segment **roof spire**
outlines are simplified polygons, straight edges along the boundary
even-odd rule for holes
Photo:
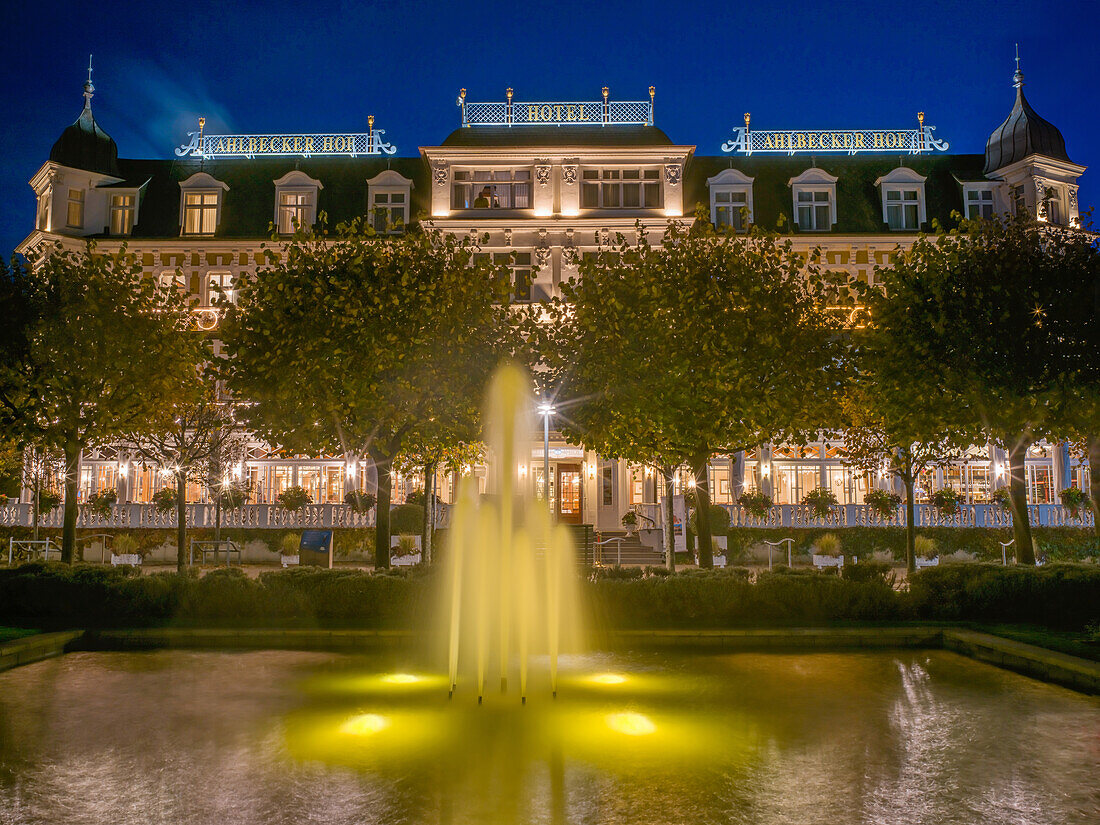
[[[1024,76],[1020,68],[1019,46],[1017,42],[1016,47],[1016,52],[1015,57],[1016,69],[1013,78],[1013,86],[1018,89],[1024,85]]]
[[[85,109],[91,109],[91,100],[94,95],[95,90],[92,81],[92,54],[89,55],[88,77],[84,85]]]

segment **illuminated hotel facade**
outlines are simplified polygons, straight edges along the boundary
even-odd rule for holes
[[[1060,132],[1030,109],[1017,73],[1015,103],[1004,123],[991,134],[984,154],[950,154],[921,114],[914,129],[835,131],[758,131],[748,117],[709,155],[675,142],[654,124],[654,90],[634,101],[614,101],[605,87],[595,102],[515,103],[510,88],[503,102],[473,103],[460,94],[461,125],[440,143],[421,146],[418,156],[400,157],[371,118],[367,133],[304,135],[191,135],[170,160],[124,159],[92,115],[90,80],[80,118],[65,130],[30,183],[38,197],[35,226],[17,251],[31,254],[55,243],[77,250],[91,237],[107,252],[125,243],[150,276],[175,284],[190,297],[197,327],[216,331],[215,289],[228,289],[263,270],[262,244],[270,241],[270,223],[282,235],[326,212],[331,224],[369,214],[381,229],[427,216],[439,230],[459,236],[489,236],[480,251],[510,265],[517,301],[540,301],[559,294],[562,282],[576,275],[581,256],[642,226],[659,239],[669,220],[692,221],[697,204],[706,205],[715,224],[741,230],[751,223],[788,233],[797,251],[820,248],[828,268],[873,283],[875,266],[956,211],[972,217],[1027,211],[1045,221],[1070,225],[1078,223],[1078,177],[1086,170],[1069,159]],[[838,442],[826,439],[803,446],[765,445],[744,454],[713,457],[710,470],[714,501],[732,506],[743,489],[762,488],[781,504],[797,504],[810,489],[828,487],[842,504],[861,504],[868,485],[884,485],[844,464]],[[626,509],[652,505],[661,491],[646,471],[555,438],[551,444],[552,496],[560,518],[616,530]],[[252,483],[254,504],[273,503],[280,490],[300,484],[318,504],[341,503],[348,485],[371,486],[372,470],[353,456],[290,456],[255,441],[240,472]],[[135,465],[124,445],[93,450],[81,461],[81,496],[114,487],[121,502],[146,503],[165,482],[157,468]],[[918,496],[953,486],[967,503],[984,503],[1005,480],[1003,451],[980,444],[964,460],[927,474]],[[1039,444],[1027,460],[1028,497],[1032,504],[1058,504],[1058,491],[1073,484],[1087,489],[1087,469],[1063,445]],[[542,442],[533,445],[527,478],[542,489]],[[398,478],[395,501],[420,481]],[[455,480],[441,476],[437,488],[448,501]],[[201,502],[205,493],[196,487],[188,497]]]

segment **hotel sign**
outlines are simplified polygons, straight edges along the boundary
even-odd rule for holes
[[[803,152],[856,154],[862,152],[901,152],[916,154],[949,148],[949,143],[933,137],[934,126],[923,126],[916,130],[812,130],[750,131],[748,126],[734,129],[734,139],[722,143],[723,152],[739,152],[749,155],[756,153],[778,153],[790,155]]]
[[[338,156],[355,157],[363,155],[393,155],[397,148],[381,139],[386,131],[373,128],[373,115],[367,120],[371,125],[368,133],[335,133],[287,135],[208,135],[203,132],[204,119],[200,119],[200,131],[188,133],[189,142],[174,150],[178,157],[196,157],[205,159],[228,158],[254,158],[264,156]]]
[[[588,125],[593,126],[616,125],[653,125],[653,101],[655,90],[650,86],[650,101],[613,101],[609,99],[609,90],[605,86],[602,90],[602,100],[588,101],[525,103],[512,101],[512,89],[507,89],[505,102],[466,102],[466,89],[461,89],[457,102],[462,111],[462,126]]]

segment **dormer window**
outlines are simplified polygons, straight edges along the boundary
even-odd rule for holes
[[[753,208],[752,179],[734,169],[728,169],[707,180],[710,193],[710,205],[713,222],[717,228],[726,228],[741,232],[752,222]]]
[[[918,231],[921,225],[926,219],[924,188],[926,178],[908,167],[898,167],[875,181],[875,185],[880,187],[882,195],[883,220],[891,231]]]
[[[377,233],[398,233],[403,231],[410,219],[410,197],[413,184],[411,180],[392,170],[386,170],[368,181],[368,211],[371,224]]]
[[[276,210],[275,221],[278,233],[289,235],[300,229],[308,229],[315,224],[318,193],[323,187],[321,183],[300,171],[295,170],[274,181],[276,189]]]
[[[69,187],[68,191],[66,219],[66,223],[67,227],[77,229],[83,229],[84,223],[85,189]]]
[[[992,219],[995,213],[994,196],[994,189],[992,184],[964,184],[964,200],[967,220]]]
[[[181,227],[184,235],[213,235],[220,223],[223,192],[228,191],[229,187],[206,173],[200,171],[181,183]]]
[[[836,184],[837,178],[818,168],[812,167],[797,177],[790,179],[788,183],[792,188],[793,204],[795,223],[801,231],[830,231],[837,218],[836,193]]]
[[[136,196],[132,194],[112,194],[110,208],[110,235],[124,236],[131,234],[134,222]]]

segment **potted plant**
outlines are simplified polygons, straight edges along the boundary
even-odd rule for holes
[[[376,503],[376,499],[375,494],[350,490],[344,495],[344,501],[355,513],[367,513],[375,507]]]
[[[745,511],[747,515],[757,518],[767,518],[770,514],[773,503],[772,498],[758,490],[743,492],[739,499],[739,503]]]
[[[837,535],[830,533],[819,536],[815,541],[812,556],[813,565],[820,568],[829,567],[842,567],[844,562],[841,541]]]
[[[628,535],[632,535],[637,527],[637,513],[633,510],[628,510],[623,515],[621,519],[621,523]]]
[[[171,487],[164,487],[156,492],[152,497],[152,501],[157,511],[162,512],[170,512],[176,509],[177,501],[177,491]]]
[[[111,550],[111,565],[141,565],[144,557],[148,553],[148,549],[143,552],[138,539],[129,533],[120,533],[115,536]]]
[[[933,538],[921,535],[914,536],[914,548],[915,562],[918,569],[923,567],[938,566],[939,562],[939,555],[936,542]]]
[[[282,536],[280,547],[280,560],[282,567],[300,564],[300,557],[299,553],[300,543],[300,535],[289,533]]]
[[[948,516],[956,514],[959,509],[959,494],[952,488],[947,487],[935,491],[929,497],[929,501],[941,516]]]
[[[110,489],[103,489],[90,496],[87,502],[88,507],[92,513],[102,519],[107,520],[111,518],[113,506],[117,503],[117,491]]]
[[[233,482],[226,485],[220,489],[217,495],[218,501],[222,508],[230,510],[238,509],[247,502],[251,494],[251,486],[249,483]]]
[[[802,500],[802,504],[810,507],[814,515],[819,518],[825,518],[829,516],[832,507],[838,504],[837,498],[833,492],[826,488],[819,487],[806,493]]]
[[[44,515],[59,506],[62,500],[60,494],[52,490],[41,490],[38,495],[38,511],[40,515]]]
[[[1075,486],[1063,489],[1059,494],[1062,504],[1073,518],[1081,518],[1081,506],[1087,502],[1087,498],[1083,490]]]
[[[865,496],[865,502],[880,519],[889,519],[895,516],[901,503],[901,495],[882,489],[876,488],[867,492]]]
[[[287,510],[298,510],[307,505],[313,503],[312,498],[308,492],[300,486],[296,485],[287,488],[278,495],[276,499],[279,505]]]
[[[996,505],[1006,510],[1011,509],[1011,494],[1008,487],[1002,487],[995,489],[991,496],[991,502]]]

